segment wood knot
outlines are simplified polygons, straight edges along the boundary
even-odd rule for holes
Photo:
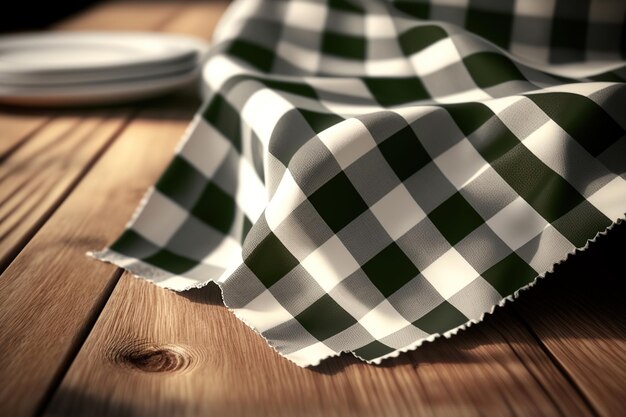
[[[115,352],[112,359],[117,364],[144,372],[180,372],[189,368],[192,364],[192,357],[188,351],[181,346],[171,345],[162,345],[146,342],[137,342]]]

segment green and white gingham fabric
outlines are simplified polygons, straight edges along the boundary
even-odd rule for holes
[[[353,0],[236,0],[221,21],[202,75],[207,101],[193,121],[171,164],[149,193],[121,237],[110,248],[94,254],[168,289],[184,290],[214,281],[220,286],[225,304],[284,357],[304,367],[345,351],[374,364],[442,335],[450,336],[504,303],[624,216],[626,209],[626,31],[626,2],[619,0],[417,0],[413,1]]]

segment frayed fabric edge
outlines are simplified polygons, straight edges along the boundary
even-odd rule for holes
[[[271,340],[266,338],[250,321],[236,309],[232,308],[226,303],[222,286],[219,280],[210,280],[175,289],[161,284],[155,279],[144,273],[150,271],[140,271],[132,266],[123,266],[121,260],[125,257],[107,248],[100,251],[89,251],[86,255],[98,260],[115,265],[129,272],[133,277],[145,280],[159,287],[173,291],[178,292],[201,288],[212,282],[216,283],[220,290],[221,299],[225,307],[259,336],[275,351],[281,356],[301,367],[313,367],[319,365],[323,360],[341,355],[343,353],[350,353],[361,361],[369,364],[380,365],[383,360],[397,357],[402,353],[414,351],[427,342],[432,342],[442,337],[447,339],[468,328],[483,321],[487,315],[493,315],[496,309],[516,300],[521,293],[535,286],[539,280],[545,278],[548,273],[553,273],[557,266],[566,262],[574,256],[587,250],[601,236],[605,236],[617,225],[622,223],[626,218],[626,213],[602,231],[596,233],[594,237],[587,240],[586,244],[567,253],[561,260],[554,262],[550,268],[541,274],[537,275],[533,281],[522,287],[492,306],[491,310],[483,313],[479,318],[470,320],[461,325],[442,333],[435,333],[414,342],[406,347],[372,360],[362,358],[352,351],[343,351],[328,355],[322,356],[305,361],[299,361],[281,352]],[[152,273],[159,268],[153,267]]]

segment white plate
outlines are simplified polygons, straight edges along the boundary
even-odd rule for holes
[[[206,43],[193,38],[182,36],[140,32],[42,32],[44,33],[0,36],[0,73],[5,74],[39,76],[43,77],[62,74],[76,75],[91,72],[125,71],[131,68],[149,68],[156,65],[179,63],[188,60],[195,60],[198,54],[206,51]]]
[[[45,32],[36,34],[0,36],[0,102],[21,105],[64,105],[97,104],[126,101],[154,96],[184,86],[197,77],[199,65],[208,48],[204,41],[185,36],[140,32]]]
[[[61,73],[57,74],[52,74],[44,76],[36,74],[4,74],[0,72],[0,86],[19,86],[30,87],[71,86],[79,84],[84,84],[106,82],[124,82],[136,79],[159,77],[178,74],[179,73],[192,70],[198,66],[197,59],[151,66],[147,68],[139,67],[131,67],[120,71],[86,72],[74,74]]]
[[[72,85],[68,86],[60,85],[41,87],[9,86],[0,85],[0,104],[35,106],[69,106],[114,103],[119,103],[156,96],[186,86],[197,80],[199,72],[197,68],[192,70],[173,75],[148,79],[145,78],[123,82],[108,82]]]

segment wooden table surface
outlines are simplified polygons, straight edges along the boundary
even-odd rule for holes
[[[620,224],[585,252],[576,255],[515,302],[453,338],[439,340],[377,366],[363,364],[348,354],[325,361],[318,367],[303,369],[282,358],[222,306],[216,285],[178,294],[134,278],[116,267],[87,258],[84,252],[106,246],[120,233],[147,188],[154,183],[170,159],[177,142],[200,103],[192,91],[122,107],[34,110],[0,107],[0,354],[0,416],[297,416],[481,416],[626,416],[626,294],[622,259],[626,245],[626,224]],[[225,2],[135,1],[102,3],[56,26],[60,30],[147,30],[191,34],[208,39],[225,6]]]

